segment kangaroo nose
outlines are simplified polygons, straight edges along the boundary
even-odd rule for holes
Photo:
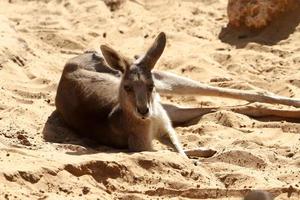
[[[147,107],[143,108],[137,108],[137,111],[142,115],[147,115],[149,112],[149,108]]]

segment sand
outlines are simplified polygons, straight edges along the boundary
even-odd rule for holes
[[[70,58],[88,49],[99,49],[100,44],[108,44],[129,57],[142,53],[160,31],[164,31],[168,38],[167,47],[156,68],[172,72],[209,84],[222,87],[241,89],[267,90],[283,96],[300,98],[300,21],[299,10],[282,16],[269,27],[261,31],[249,32],[245,30],[234,30],[226,26],[228,21],[226,14],[227,1],[222,0],[186,1],[164,0],[145,0],[127,1],[113,11],[101,0],[35,0],[15,0],[7,1],[1,0],[0,5],[0,173],[0,199],[174,199],[240,199],[251,190],[258,189],[269,191],[279,199],[300,199],[300,122],[271,118],[255,119],[228,111],[220,111],[206,115],[194,123],[187,126],[175,127],[185,148],[191,148],[203,146],[215,149],[219,152],[211,158],[201,158],[201,166],[194,166],[192,162],[181,157],[167,146],[156,143],[157,152],[128,153],[105,147],[89,146],[64,125],[55,112],[54,100],[57,86],[64,64]],[[248,102],[215,97],[177,97],[167,96],[162,99],[181,105],[208,106],[241,105]]]

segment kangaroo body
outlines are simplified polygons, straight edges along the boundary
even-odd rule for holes
[[[152,150],[152,139],[168,133],[178,152],[185,154],[178,140],[167,113],[160,103],[158,94],[155,90],[151,70],[162,52],[165,45],[165,34],[159,36],[147,56],[152,56],[155,60],[151,57],[149,61],[142,60],[142,64],[139,63],[131,65],[114,51],[107,47],[102,47],[102,51],[109,63],[113,66],[117,65],[119,70],[115,70],[107,66],[102,57],[95,52],[89,52],[78,56],[69,60],[65,66],[63,72],[58,88],[55,102],[58,111],[68,125],[74,129],[81,135],[92,138],[101,144],[119,148],[128,148],[133,151]],[[156,56],[154,51],[159,51]],[[114,54],[114,59],[110,54]]]
[[[160,33],[145,55],[132,62],[109,47],[102,45],[101,49],[103,56],[95,52],[87,52],[69,60],[65,66],[58,87],[55,102],[57,110],[67,124],[79,134],[93,139],[101,144],[118,148],[127,148],[132,151],[152,151],[152,140],[167,135],[177,151],[183,156],[187,155],[208,157],[214,154],[213,150],[202,148],[190,150],[183,150],[182,146],[171,123],[184,123],[209,112],[214,112],[220,108],[180,108],[174,105],[160,104],[159,94],[198,95],[216,96],[268,103],[277,103],[299,107],[300,100],[275,95],[271,93],[236,90],[211,86],[183,77],[171,73],[160,71],[152,71],[164,49],[166,42],[166,37],[164,33]],[[250,105],[246,106],[230,107],[225,109],[255,117],[269,116],[269,115],[292,118],[299,118],[299,110],[282,110]]]
[[[158,131],[163,131],[161,126],[165,123],[156,123],[160,121],[165,121],[166,116],[161,113],[162,108],[159,102],[157,93],[156,99],[153,103],[152,116],[147,120],[133,118],[122,111],[118,100],[119,88],[121,80],[121,74],[117,71],[113,70],[107,66],[97,53],[86,53],[71,59],[65,66],[58,88],[56,99],[56,105],[57,109],[69,126],[74,128],[81,135],[91,137],[101,144],[107,145],[119,148],[128,148],[128,138],[130,134],[142,134],[145,130],[149,129],[149,135],[142,135],[149,138],[153,135],[158,135]]]

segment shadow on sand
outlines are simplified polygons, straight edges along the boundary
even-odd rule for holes
[[[88,154],[92,154],[101,152],[112,153],[122,152],[126,152],[126,150],[122,150],[108,147],[106,146],[100,145],[94,141],[88,138],[82,137],[78,135],[70,128],[66,125],[61,117],[57,111],[54,111],[48,118],[43,129],[43,135],[44,139],[46,142],[62,144],[67,150],[70,149],[74,149],[74,148],[75,147],[80,147],[75,149],[79,149],[77,150],[79,151],[73,151],[67,152],[67,154],[78,155]]]
[[[67,154],[74,155],[79,155],[94,154],[102,152],[109,153],[118,153],[122,152],[124,153],[133,154],[133,152],[130,152],[126,149],[118,149],[102,145],[90,139],[85,137],[81,137],[75,133],[72,129],[67,126],[62,119],[57,111],[54,111],[48,118],[45,124],[43,131],[43,136],[45,141],[47,142],[59,144],[59,147],[65,149]],[[268,116],[270,117],[258,118],[252,118],[260,122],[280,122],[283,120],[289,122],[299,122],[299,120],[288,119]],[[197,124],[202,119],[202,115],[191,120],[187,123],[182,124],[178,124],[174,127],[185,127]],[[168,137],[160,138],[160,142],[166,146],[173,146]]]
[[[236,48],[241,48],[245,47],[248,43],[253,42],[266,45],[272,45],[276,44],[281,41],[288,38],[290,34],[294,33],[296,28],[300,22],[300,6],[291,11],[284,13],[279,16],[266,27],[262,29],[258,30],[251,30],[248,28],[243,27],[239,28],[235,28],[229,25],[221,30],[219,34],[219,39],[223,42],[238,47]]]

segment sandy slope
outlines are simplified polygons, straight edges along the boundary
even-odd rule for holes
[[[129,57],[140,53],[151,43],[158,31],[165,31],[168,36],[167,47],[157,67],[217,86],[244,89],[269,90],[278,94],[300,98],[300,41],[299,10],[282,19],[260,33],[249,33],[244,30],[237,32],[226,27],[226,1],[220,0],[190,1],[160,0],[148,0],[127,1],[119,10],[112,12],[101,0],[35,0],[12,0],[12,4],[2,0],[0,4],[0,170],[0,199],[184,199],[193,198],[200,199],[239,199],[250,190],[257,188],[270,191],[280,199],[300,199],[300,123],[270,118],[256,119],[226,111],[221,111],[206,115],[194,124],[190,126],[176,128],[185,147],[207,146],[219,151],[214,157],[202,160],[202,166],[195,166],[161,144],[156,144],[158,152],[152,153],[148,152],[129,154],[104,147],[89,148],[65,127],[54,111],[54,99],[57,85],[63,66],[67,59],[89,48],[97,49],[101,43],[108,43]],[[166,100],[176,103],[198,106],[213,106],[243,104],[247,102],[211,97],[167,97]]]

